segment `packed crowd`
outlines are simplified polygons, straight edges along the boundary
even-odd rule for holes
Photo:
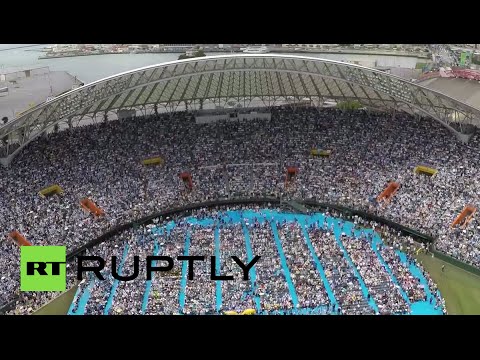
[[[470,145],[460,144],[440,125],[430,120],[418,119],[398,112],[393,120],[391,115],[366,111],[342,112],[335,109],[293,109],[281,107],[271,109],[271,120],[214,123],[198,125],[189,113],[177,113],[101,123],[50,134],[34,141],[16,158],[10,168],[0,168],[0,228],[4,230],[0,247],[0,305],[18,293],[19,274],[18,250],[8,242],[8,233],[16,229],[35,245],[57,244],[66,245],[69,252],[117,225],[163,209],[192,202],[229,196],[248,196],[262,194],[295,198],[315,198],[319,201],[337,203],[369,211],[436,237],[437,248],[463,261],[480,267],[480,224],[474,219],[466,229],[450,229],[450,224],[466,204],[478,205],[480,194],[477,174],[479,159],[479,140],[474,138]],[[374,200],[390,179],[401,183],[401,189],[387,206],[379,206]],[[97,219],[81,209],[79,200],[88,196],[107,214]],[[38,190],[54,184],[61,185],[64,195],[45,198],[38,197]],[[432,178],[413,174],[413,167],[420,164],[438,168],[438,174]],[[296,166],[300,169],[293,186],[284,188],[286,166]],[[195,190],[186,194],[178,174],[183,171],[191,172]],[[144,167],[140,160],[158,155],[166,160],[163,167]],[[269,235],[272,230],[263,223],[254,228],[253,241]],[[332,149],[332,155],[327,158],[313,158],[309,156],[311,148]],[[277,290],[284,306],[293,306],[287,290],[280,286]],[[193,244],[202,244],[210,235],[203,239],[192,239]],[[187,295],[198,290],[187,288]],[[299,276],[306,270],[297,268]],[[304,283],[305,287],[320,285]],[[355,247],[353,251],[363,251]]]
[[[174,262],[174,267],[170,273],[160,276],[154,276],[151,282],[151,295],[144,314],[173,314],[177,313],[179,307],[180,283],[181,270],[179,262]],[[184,255],[185,239],[186,233],[192,230],[188,224],[184,223],[180,223],[170,232],[160,234],[157,241],[162,248],[161,255],[168,256],[174,258],[178,256]],[[156,234],[151,234],[146,237],[154,238]]]
[[[215,314],[230,311],[242,312],[247,309],[255,309],[257,300],[259,305],[257,310],[262,313],[291,312],[307,309],[309,313],[372,314],[384,314],[407,313],[411,311],[400,291],[392,282],[392,276],[396,277],[411,302],[434,300],[444,308],[443,299],[437,295],[428,299],[424,287],[401,262],[396,250],[401,246],[409,245],[409,240],[393,233],[385,233],[391,244],[384,244],[379,251],[386,265],[382,265],[372,248],[370,236],[355,238],[343,235],[340,240],[334,237],[329,226],[317,222],[307,225],[295,220],[275,220],[267,215],[256,205],[215,209],[198,209],[187,215],[178,213],[174,218],[120,233],[113,238],[88,250],[86,255],[101,255],[107,263],[103,271],[104,282],[89,276],[81,283],[71,310],[75,314],[83,307],[83,314]],[[141,266],[139,276],[131,282],[114,281],[111,272],[110,256],[117,256],[116,266],[118,274],[126,276],[132,273],[133,255],[138,255],[141,261],[149,255],[166,255],[174,258],[186,254],[206,256],[206,261],[194,264],[195,274],[194,282],[187,280],[187,267],[176,262],[171,272],[155,272],[149,286],[146,280],[145,268]],[[246,264],[249,246],[252,254],[261,254],[261,260],[256,263],[254,272],[250,270],[250,279],[244,282],[242,270],[231,261],[231,256],[237,256]],[[210,279],[210,255],[220,253],[218,275],[234,275],[234,280],[217,283]],[[254,221],[243,216],[239,222],[221,221],[225,210],[234,211],[254,210],[257,215]],[[13,313],[30,313],[24,306],[34,308],[40,304],[37,299],[21,300]],[[201,225],[191,223],[189,219],[201,219],[208,216],[211,222]],[[337,304],[333,303],[326,291],[327,285],[331,288]],[[437,294],[435,285],[429,280],[428,286],[433,294]],[[414,259],[407,255],[407,261],[414,263],[428,276]],[[176,224],[173,229],[165,230],[166,225],[172,221]],[[386,266],[392,269],[393,276],[386,273]],[[323,267],[325,275],[323,280],[319,268]],[[361,289],[360,282],[364,282],[365,288]],[[73,271],[69,270],[69,277],[73,277]],[[310,240],[313,247],[307,247]],[[296,305],[292,294],[296,295]],[[87,291],[87,298],[82,300]]]
[[[344,314],[373,314],[374,310],[368,304],[369,297],[365,298],[361,288],[358,271],[356,268],[349,265],[345,256],[344,251],[335,240],[334,234],[324,230],[327,226],[321,227],[314,223],[308,230],[310,239],[320,262],[325,267],[325,275],[339,304]]]
[[[239,313],[247,309],[255,308],[254,297],[254,290],[250,281],[239,281],[243,276],[243,271],[231,260],[231,256],[237,256],[244,264],[248,263],[248,259],[246,247],[244,239],[244,231],[240,223],[232,226],[224,226],[219,229],[220,251],[220,274],[225,275],[234,275],[234,281],[225,281],[221,283],[221,290],[222,300],[220,309],[228,311],[235,311]]]
[[[301,227],[298,223],[288,223],[285,221],[277,225],[281,246],[285,255],[287,265],[290,270],[293,285],[294,285],[298,299],[298,306],[304,308],[312,308],[318,305],[323,305],[329,302],[325,286],[312,258],[311,253],[304,240],[304,236]]]
[[[375,253],[371,248],[369,238],[356,239],[350,236],[345,236],[342,240],[344,246],[366,285],[369,289],[378,307],[380,314],[400,314],[408,311],[408,306],[405,300]]]
[[[437,286],[433,280],[423,267],[423,264],[414,257],[420,251],[427,252],[427,245],[415,242],[413,238],[409,236],[404,236],[400,233],[384,224],[380,224],[374,221],[363,219],[357,215],[351,216],[345,216],[334,210],[330,210],[325,214],[338,218],[343,218],[353,223],[357,228],[364,229],[373,229],[378,233],[382,240],[379,247],[376,249],[378,253],[377,258],[382,258],[388,266],[411,302],[420,301],[427,301],[431,303],[434,301],[443,312],[446,313],[445,300],[441,297]],[[421,270],[423,275],[426,279],[432,296],[428,298],[425,294],[425,287],[412,274],[408,269],[409,265],[413,265]],[[400,251],[407,255],[403,263],[398,253]],[[311,207],[311,211],[317,211],[316,207]],[[322,244],[322,249],[326,248],[326,244]],[[329,228],[324,223],[324,229]]]
[[[294,308],[293,300],[287,284],[285,271],[282,267],[277,248],[273,239],[273,231],[271,225],[266,221],[256,221],[251,223],[247,224],[253,254],[261,254],[262,260],[256,266],[256,273],[257,291],[260,298],[261,305],[261,309],[268,311],[280,309],[287,310]]]

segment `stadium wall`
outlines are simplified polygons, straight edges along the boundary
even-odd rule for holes
[[[335,210],[346,216],[353,216],[358,215],[358,216],[368,220],[372,220],[378,223],[386,225],[396,230],[400,231],[403,234],[401,235],[410,236],[417,241],[429,245],[433,244],[434,238],[428,235],[419,232],[415,230],[394,222],[376,215],[335,204],[323,203],[319,203],[314,200],[305,200],[301,201],[298,201],[308,206],[326,210],[331,209]]]
[[[456,259],[433,248],[429,250],[434,254],[434,256],[443,261],[449,264],[460,268],[465,271],[472,273],[478,276],[480,276],[480,269]]]
[[[288,202],[282,202],[279,198],[271,197],[257,197],[253,198],[243,198],[214,200],[205,202],[195,203],[180,207],[172,208],[144,217],[116,227],[68,254],[67,261],[71,261],[74,257],[83,253],[88,249],[105,241],[122,232],[131,228],[152,223],[154,219],[167,217],[181,213],[185,213],[200,208],[209,208],[221,206],[251,204],[264,204],[269,203],[278,205],[283,204],[288,205]],[[366,219],[375,221],[393,228],[401,232],[405,235],[410,236],[420,242],[428,244],[433,244],[434,238],[386,219],[378,216],[361,211],[334,204],[324,203],[319,203],[314,200],[302,200],[297,202],[303,204],[325,210],[331,209],[336,210],[346,216],[350,216],[357,215]]]
[[[73,251],[67,255],[67,261],[71,260],[76,256],[80,255],[88,249],[105,241],[119,233],[129,229],[143,225],[147,225],[153,222],[153,219],[169,217],[183,212],[187,213],[190,211],[200,208],[208,208],[220,206],[251,204],[266,204],[264,203],[280,204],[280,199],[271,197],[273,198],[244,198],[236,199],[214,200],[206,202],[195,203],[180,207],[173,208],[150,215],[117,227],[113,229]]]
[[[18,295],[11,300],[5,304],[3,304],[0,308],[0,315],[4,315],[7,311],[12,310],[15,306],[16,302],[18,299]]]

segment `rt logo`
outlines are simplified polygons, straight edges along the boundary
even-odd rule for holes
[[[20,287],[21,291],[66,291],[66,246],[21,246],[20,273]]]

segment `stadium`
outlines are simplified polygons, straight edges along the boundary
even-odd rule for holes
[[[480,225],[474,216],[480,199],[480,183],[478,179],[480,110],[451,96],[381,71],[336,61],[295,55],[246,54],[213,56],[169,62],[133,70],[90,83],[45,102],[0,127],[0,222],[3,233],[0,245],[0,304],[3,314],[172,314],[343,315],[480,313]],[[20,291],[20,251],[29,246],[66,246],[66,293]],[[169,273],[155,273],[149,281],[142,266],[134,281],[119,281],[114,275],[131,276],[135,256],[203,256],[208,260],[195,265],[196,278],[190,281],[188,262],[175,262]],[[99,256],[106,260],[102,280],[90,275],[80,282],[77,273],[79,256]],[[243,269],[231,259],[234,255],[245,264],[260,256],[245,281]],[[233,276],[231,281],[212,280],[211,274]]]

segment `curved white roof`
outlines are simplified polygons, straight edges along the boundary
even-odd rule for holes
[[[0,161],[5,165],[30,141],[56,124],[71,119],[78,119],[88,114],[103,113],[116,109],[141,107],[156,104],[198,103],[205,100],[222,101],[253,99],[260,99],[272,104],[280,100],[301,100],[307,97],[319,102],[324,99],[357,100],[368,107],[387,109],[392,108],[431,117],[441,122],[454,131],[462,131],[466,125],[480,126],[480,110],[444,94],[381,71],[342,62],[302,56],[267,54],[242,54],[203,57],[170,62],[144,67],[105,78],[68,92],[32,109],[0,128]],[[10,140],[3,143],[2,139]]]

